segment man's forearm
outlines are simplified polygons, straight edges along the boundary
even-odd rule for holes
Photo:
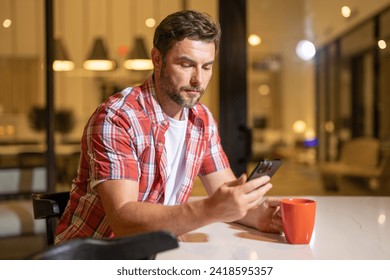
[[[171,206],[167,206],[159,204],[154,204],[139,202],[128,202],[121,207],[116,214],[112,215],[109,222],[112,229],[117,236],[121,236],[143,232],[162,230],[166,230],[171,232],[178,236],[185,233],[210,223],[215,220],[207,213],[208,205],[207,199],[202,199],[179,205]]]

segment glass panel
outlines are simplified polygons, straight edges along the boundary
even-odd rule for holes
[[[381,39],[389,39],[390,37],[390,9],[388,9],[388,10],[381,14],[380,17],[380,35]]]
[[[390,10],[388,10],[380,16],[380,39],[385,41],[385,45],[378,49],[379,53],[380,61],[379,75],[380,79],[379,86],[379,105],[378,103],[380,118],[380,125],[379,123],[380,130],[379,134],[380,138],[383,142],[383,147],[386,154],[390,156],[390,110],[386,109],[390,107],[390,81],[388,78],[390,71]]]
[[[344,57],[350,57],[365,51],[374,45],[375,40],[374,39],[374,21],[370,21],[364,24],[358,28],[353,30],[342,37],[341,42],[341,55]]]
[[[256,34],[260,39],[257,44],[251,44],[248,39],[248,125],[252,130],[252,160],[265,157],[284,157],[305,162],[313,162],[312,153],[295,153],[295,146],[301,146],[306,137],[313,137],[315,126],[313,110],[314,102],[314,95],[309,94],[314,92],[314,66],[312,61],[302,61],[295,52],[297,44],[301,39],[306,39],[305,28],[305,1],[287,3],[283,1],[263,1],[249,0],[247,10],[248,37]]]
[[[0,177],[0,196],[46,190],[45,161],[46,163],[45,122],[43,112],[35,110],[36,106],[43,107],[45,99],[43,63],[44,59],[43,22],[43,1],[10,1],[0,0],[0,17],[1,21],[0,32]]]
[[[341,51],[341,70],[340,83],[341,91],[340,93],[342,102],[340,108],[341,136],[340,140],[343,142],[348,141],[351,137],[366,136],[374,136],[374,113],[373,109],[374,95],[374,83],[373,79],[374,63],[372,49],[375,44],[374,29],[374,21],[371,20],[348,33],[340,39]],[[351,126],[350,133],[347,126]]]

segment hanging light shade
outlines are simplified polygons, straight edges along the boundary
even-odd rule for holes
[[[69,71],[73,70],[75,66],[73,61],[70,60],[66,50],[63,44],[61,39],[57,38],[59,39],[55,39],[54,44],[54,55],[53,70],[56,71]]]
[[[135,44],[134,48],[129,54],[128,58],[124,61],[123,65],[126,69],[133,70],[149,70],[153,69],[153,65],[152,61],[149,57],[148,53],[145,46],[145,43],[142,37],[136,37],[135,40]]]
[[[105,46],[103,39],[99,37],[97,37],[94,42],[94,43],[87,60],[84,61],[83,66],[84,68],[88,70],[99,71],[106,71],[113,70],[116,66],[115,62],[109,59],[107,48]]]

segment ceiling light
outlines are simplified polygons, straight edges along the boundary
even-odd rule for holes
[[[147,53],[144,41],[142,37],[137,37],[136,36],[134,49],[130,52],[128,57],[126,61],[125,61],[123,65],[126,69],[133,70],[151,70],[153,69],[153,65],[152,61],[149,57],[148,53]]]
[[[61,39],[55,39],[54,44],[54,55],[53,70],[56,71],[69,71],[73,70],[75,66],[73,61],[70,60],[65,48],[63,44]]]
[[[5,19],[3,22],[3,27],[5,28],[9,28],[11,26],[12,22],[10,19]]]
[[[304,133],[307,127],[307,125],[305,121],[301,120],[297,120],[294,122],[292,127],[294,132],[298,134],[303,133]]]
[[[341,13],[343,17],[347,18],[351,16],[352,11],[350,7],[346,6],[343,6],[341,9]]]
[[[386,49],[387,45],[385,40],[379,40],[378,43],[378,47],[381,49]]]
[[[256,46],[261,44],[261,39],[258,35],[254,34],[251,34],[248,38],[248,43],[252,46]]]
[[[265,96],[269,94],[270,92],[270,87],[268,85],[264,84],[263,84],[259,86],[258,89],[258,93],[263,96]]]
[[[307,61],[311,59],[315,56],[316,52],[316,51],[315,47],[313,43],[307,40],[302,40],[298,42],[296,49],[296,53],[300,59]]]
[[[150,28],[151,28],[155,26],[156,22],[157,21],[153,18],[148,18],[147,20],[146,18],[145,25]]]
[[[94,43],[87,60],[83,62],[83,67],[88,70],[97,71],[106,71],[113,70],[116,66],[115,62],[109,59],[107,48],[105,46],[104,42],[102,38],[99,37],[95,39]]]

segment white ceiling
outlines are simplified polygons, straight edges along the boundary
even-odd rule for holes
[[[285,0],[248,0],[248,33],[258,33],[263,39],[265,48],[270,47],[276,48],[282,42],[286,43],[286,38],[295,38],[295,40],[300,40],[299,36],[311,40],[318,46],[328,42],[383,9],[390,6],[390,0]],[[341,16],[340,10],[343,5],[348,5],[352,10],[352,16],[346,19]]]

